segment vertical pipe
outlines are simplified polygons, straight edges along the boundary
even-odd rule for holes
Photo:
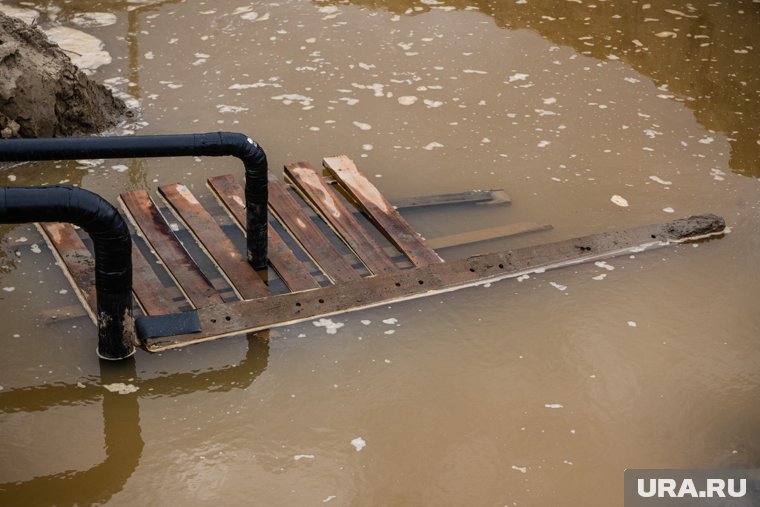
[[[50,186],[46,187],[0,187],[0,223],[16,224],[34,222],[68,222],[79,226],[89,234],[93,242],[95,256],[96,314],[98,329],[97,355],[103,359],[114,360],[123,359],[135,353],[135,340],[132,293],[131,236],[124,220],[117,210],[100,196],[84,189],[65,186]]]

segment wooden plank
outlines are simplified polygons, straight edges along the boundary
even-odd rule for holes
[[[427,240],[428,246],[437,250],[450,247],[476,243],[489,240],[533,232],[549,230],[553,227],[548,224],[522,223],[516,223],[482,229],[433,238]]]
[[[428,207],[467,204],[486,205],[490,205],[511,204],[511,197],[502,189],[476,189],[468,191],[453,193],[423,195],[419,196],[395,198],[388,198],[392,205],[398,210],[422,207]],[[326,183],[332,186],[340,184],[331,176],[322,177]],[[350,196],[346,196],[353,202],[355,202]]]
[[[429,247],[418,233],[408,224],[379,191],[356,167],[354,163],[346,156],[328,157],[323,160],[324,165],[333,176],[360,205],[378,227],[410,260],[417,267],[444,262],[441,258]]]
[[[285,165],[285,172],[298,189],[309,199],[325,219],[337,232],[362,261],[372,273],[390,272],[397,269],[391,258],[383,252],[382,248],[359,222],[335,192],[321,177],[308,162],[298,162]]]
[[[192,232],[205,250],[216,263],[231,285],[242,299],[252,299],[269,295],[269,291],[266,285],[221,228],[184,184],[170,184],[159,187],[159,191],[176,211],[182,220]]]
[[[133,279],[133,292],[139,304],[147,315],[160,315],[181,312],[184,306],[190,304],[183,298],[179,301],[175,300],[175,294],[169,289],[165,287],[151,267],[149,262],[133,242],[132,251]]]
[[[165,220],[146,192],[142,190],[121,193],[121,199],[128,211],[127,215],[132,217],[134,222],[152,249],[162,261],[183,292],[196,308],[221,303],[222,299],[208,280],[198,267],[173,233]]]
[[[349,264],[310,218],[295,198],[289,193],[285,184],[274,178],[270,178],[269,185],[269,205],[279,220],[299,242],[316,263],[331,280],[337,283],[361,278],[360,274]]]
[[[299,260],[270,223],[268,227],[268,253],[269,261],[285,285],[293,292],[319,288],[319,284],[311,275],[306,267]],[[226,208],[230,212],[238,226],[245,232],[246,217],[244,191],[242,187],[236,183],[232,174],[208,178],[209,187],[214,191]]]
[[[66,276],[69,280],[75,293],[82,303],[93,322],[98,322],[95,317],[97,310],[95,283],[95,260],[77,233],[73,225],[66,223],[40,223],[40,229],[46,241],[51,245],[51,249],[56,255]]]
[[[157,351],[232,335],[280,326],[324,316],[455,290],[480,284],[518,276],[525,273],[541,273],[548,270],[659,247],[721,233],[726,228],[723,219],[714,215],[704,215],[615,232],[598,234],[515,250],[491,254],[385,274],[301,293],[294,293],[209,307],[198,310],[202,332],[179,336],[146,339],[147,350]]]
[[[420,196],[390,199],[390,201],[396,209],[405,209],[423,207],[440,206],[464,204],[478,204],[482,205],[511,204],[511,197],[505,193],[503,189],[489,189],[487,190],[472,190],[464,192]]]

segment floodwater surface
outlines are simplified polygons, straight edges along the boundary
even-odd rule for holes
[[[592,263],[426,298],[282,328],[267,341],[245,335],[152,355],[141,351],[125,365],[100,364],[95,355],[96,330],[86,318],[47,323],[42,312],[78,303],[38,232],[31,226],[3,226],[0,283],[0,436],[0,505],[225,505],[621,505],[625,468],[760,467],[760,312],[760,108],[760,3],[753,1],[609,1],[353,0],[348,2],[57,1],[39,3],[2,1],[1,5],[58,34],[95,79],[106,82],[139,112],[113,134],[159,134],[227,130],[244,132],[264,146],[276,174],[285,163],[346,153],[389,198],[503,187],[513,200],[510,206],[418,210],[405,215],[427,238],[516,222],[550,223],[553,230],[441,251],[449,259],[712,212],[724,216],[731,231],[721,238]],[[116,202],[119,192],[180,181],[205,197],[207,176],[242,172],[237,160],[188,158],[18,164],[0,171],[6,185],[77,184]]]

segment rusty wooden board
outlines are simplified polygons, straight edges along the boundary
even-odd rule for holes
[[[356,167],[352,160],[345,156],[341,156],[325,158],[323,164],[333,176],[362,208],[383,233],[406,255],[414,265],[419,267],[443,262],[433,249],[429,247],[421,237],[396,210],[393,206],[380,192]]]
[[[164,265],[194,306],[200,307],[223,303],[222,299],[173,233],[165,220],[146,192],[142,190],[121,193],[121,198],[127,210],[127,214],[132,220],[152,249],[162,261]]]
[[[148,315],[159,315],[175,313],[182,311],[183,307],[190,304],[184,299],[177,301],[174,293],[163,285],[151,267],[149,262],[137,246],[133,244],[132,249],[133,283],[133,293],[144,312]]]
[[[427,243],[431,248],[440,249],[467,244],[471,244],[494,239],[503,238],[533,232],[546,231],[553,227],[548,224],[524,223],[516,223],[470,231],[467,232],[427,239]]]
[[[398,210],[425,207],[447,206],[454,205],[470,204],[483,205],[506,205],[511,204],[511,198],[504,189],[475,189],[470,191],[451,193],[422,195],[409,197],[390,197],[388,198],[392,205]],[[331,186],[337,186],[339,192],[342,188],[333,176],[328,175],[323,177],[324,181]],[[357,204],[351,196],[345,195],[352,203]]]
[[[384,253],[382,248],[355,217],[337,194],[321,177],[308,162],[298,162],[285,165],[285,172],[293,183],[299,189],[354,252],[371,272],[376,274],[393,271],[397,269],[390,257]]]
[[[173,208],[179,216],[220,269],[221,272],[242,299],[252,299],[266,296],[270,294],[266,285],[217,223],[185,185],[179,183],[160,186],[159,191]]]
[[[404,209],[424,207],[443,206],[465,204],[493,205],[502,204],[511,204],[511,197],[502,189],[487,189],[485,190],[474,190],[463,192],[419,196],[400,198],[391,198],[390,201],[396,209]]]
[[[285,184],[274,178],[270,178],[269,185],[269,204],[278,219],[304,248],[314,261],[333,282],[338,283],[361,278],[361,276],[332,244],[306,213],[299,202],[289,193]]]
[[[199,309],[197,313],[201,323],[202,332],[178,336],[146,339],[145,345],[148,350],[157,351],[232,335],[280,326],[324,316],[450,291],[533,272],[541,273],[547,270],[663,246],[721,232],[726,228],[723,219],[714,215],[703,215],[695,217],[615,232],[598,234],[515,250],[485,255],[385,274],[301,293],[293,293],[246,301],[241,301]]]
[[[50,246],[60,263],[65,275],[69,280],[75,293],[82,303],[87,313],[94,322],[97,309],[95,286],[95,260],[77,233],[73,225],[66,223],[39,223],[41,233]]]
[[[309,290],[320,286],[276,231],[270,224],[268,228],[268,253],[269,261],[285,285],[292,291],[298,291]],[[208,178],[209,186],[233,217],[241,230],[245,233],[246,216],[244,190],[234,179],[232,174]]]

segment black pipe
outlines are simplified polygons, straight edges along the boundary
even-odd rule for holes
[[[235,156],[243,161],[245,168],[245,192],[247,216],[247,261],[256,269],[264,269],[267,263],[267,160],[263,149],[250,138],[241,133],[215,132],[213,133],[169,135],[33,139],[17,139],[0,141],[0,161],[67,160],[90,158],[128,158],[194,156]]]
[[[132,288],[131,237],[126,223],[117,210],[103,198],[87,190],[66,186],[50,186],[46,187],[0,187],[0,223],[15,224],[34,222],[68,222],[79,226],[88,233],[93,242],[95,255],[96,315],[99,336],[97,352],[101,358],[112,360],[123,359],[135,353],[134,343],[135,339],[132,300]]]

